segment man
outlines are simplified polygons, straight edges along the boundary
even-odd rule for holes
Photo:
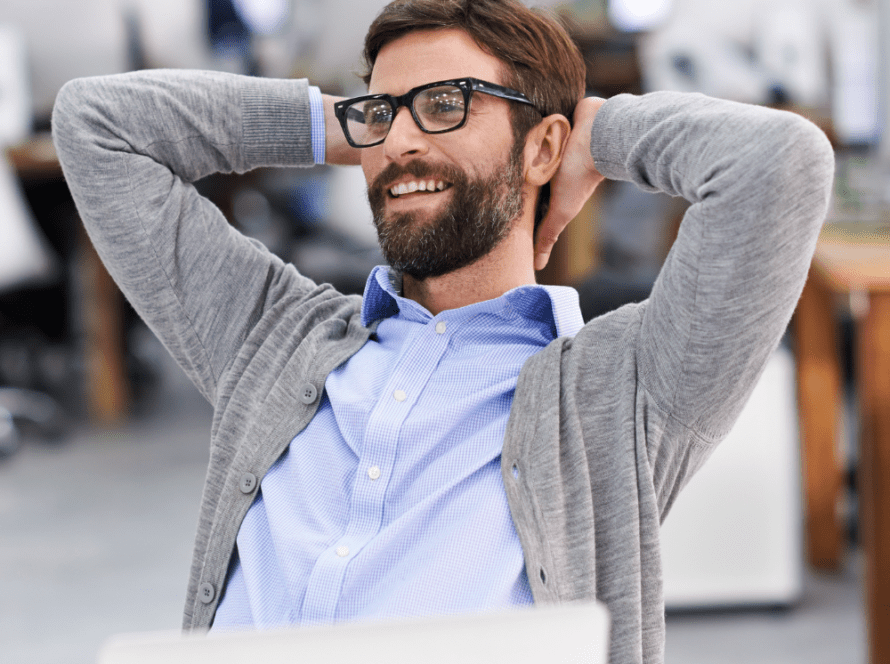
[[[511,0],[408,0],[390,4],[372,25],[366,41],[370,96],[338,102],[296,82],[189,72],[151,72],[70,83],[59,95],[53,123],[58,151],[84,222],[109,269],[136,308],[215,407],[210,459],[184,620],[186,629],[316,623],[600,599],[613,614],[611,662],[662,662],[664,633],[658,530],[678,491],[729,429],[785,327],[802,287],[828,197],[833,161],[825,136],[796,116],[694,96],[672,94],[580,100],[583,69],[577,51],[558,25]],[[376,269],[362,298],[346,297],[309,281],[237,231],[187,183],[214,171],[243,171],[260,166],[310,165],[323,140],[327,162],[362,164],[382,245],[395,270]],[[688,198],[693,203],[650,300],[582,324],[573,291],[533,284],[557,236],[605,175]]]

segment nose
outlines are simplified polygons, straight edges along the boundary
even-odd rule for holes
[[[385,156],[388,160],[396,162],[418,157],[426,153],[429,147],[425,133],[417,126],[408,107],[402,107],[397,111],[387,136],[383,143]]]

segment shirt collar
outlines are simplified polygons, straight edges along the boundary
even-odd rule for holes
[[[582,328],[583,322],[577,291],[573,288],[562,286],[526,285],[511,289],[497,300],[502,300],[520,316],[551,325],[554,337],[573,336]],[[432,316],[420,305],[401,296],[402,279],[401,274],[387,266],[376,266],[367,279],[362,308],[362,324],[367,326],[376,321],[401,313],[411,318],[428,319]]]

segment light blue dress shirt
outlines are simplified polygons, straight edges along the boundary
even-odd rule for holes
[[[380,320],[376,332],[360,351],[328,376],[317,414],[263,478],[261,488],[239,530],[236,555],[212,629],[257,628],[488,611],[532,603],[521,546],[509,512],[500,469],[501,448],[518,376],[524,362],[558,336],[573,335],[583,326],[576,290],[563,287],[521,286],[497,298],[432,316],[424,307],[397,294],[399,276],[380,266],[368,276],[362,311],[364,325]]]

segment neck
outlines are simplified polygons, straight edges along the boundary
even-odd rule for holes
[[[479,302],[496,298],[518,286],[536,283],[533,265],[533,223],[516,223],[510,233],[488,254],[472,264],[441,276],[418,280],[403,274],[403,296],[419,303],[434,315],[446,310],[458,308]]]

